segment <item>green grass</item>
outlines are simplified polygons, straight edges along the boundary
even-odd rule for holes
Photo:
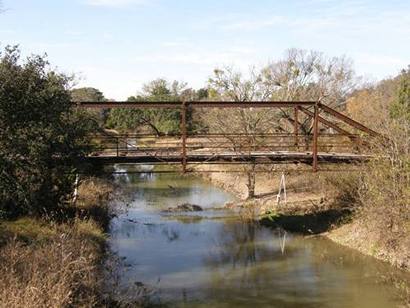
[[[62,224],[57,224],[28,217],[24,217],[17,220],[11,221],[0,221],[0,244],[4,244],[12,239],[23,242],[27,244],[39,244],[50,241],[63,234],[74,231],[79,238],[84,239],[88,239],[102,244],[106,239],[106,235],[98,224],[92,220],[80,220],[78,219],[73,222]]]
[[[54,225],[47,222],[28,217],[24,217],[17,220],[11,221],[0,221],[0,242],[5,242],[12,238],[28,243],[35,242],[41,242],[49,240],[57,235],[58,231]]]

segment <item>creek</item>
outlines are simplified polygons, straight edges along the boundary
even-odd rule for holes
[[[322,237],[309,238],[285,232],[284,230],[266,227],[243,221],[235,211],[223,208],[226,202],[234,200],[233,196],[198,178],[173,174],[160,174],[152,173],[132,174],[116,175],[116,180],[132,199],[127,210],[112,220],[109,242],[111,248],[123,261],[123,267],[116,288],[131,296],[145,297],[150,303],[176,307],[356,307],[364,308],[395,307],[400,304],[399,293],[392,283],[398,279],[408,279],[408,275],[396,270],[386,264],[347,248],[342,247]],[[185,203],[200,205],[204,210],[197,212],[166,212],[167,209]],[[126,172],[127,166],[116,166]]]

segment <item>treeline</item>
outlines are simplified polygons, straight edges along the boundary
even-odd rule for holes
[[[283,58],[268,64],[260,69],[252,68],[245,74],[232,67],[227,67],[215,69],[205,88],[196,90],[188,87],[187,84],[175,81],[170,83],[162,79],[157,79],[146,84],[140,93],[129,97],[127,101],[166,101],[211,100],[246,101],[269,100],[309,100],[320,101],[325,104],[333,106],[339,106],[343,104],[347,97],[359,84],[359,79],[355,76],[351,61],[343,57],[336,57],[330,58],[319,52],[294,49],[289,49],[285,54]],[[258,112],[244,112],[237,110],[205,111],[194,114],[189,110],[188,118],[189,130],[199,132],[206,130],[224,132],[229,131],[254,133],[259,130],[264,131],[281,131],[289,129],[293,126],[292,112],[285,110],[274,110]],[[116,129],[120,131],[147,131],[159,135],[178,133],[179,129],[180,114],[179,110],[152,110],[114,109],[110,111],[103,111],[100,115],[101,122],[105,127]],[[73,101],[102,101],[107,100],[99,90],[91,88],[73,89]],[[301,130],[308,135],[312,129],[309,122],[301,115]]]

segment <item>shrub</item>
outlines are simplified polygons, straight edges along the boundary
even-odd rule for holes
[[[7,47],[3,53],[0,52],[0,202],[0,216],[15,216],[24,214],[45,215],[52,216],[57,214],[73,190],[74,174],[82,156],[88,151],[88,133],[95,128],[95,122],[87,113],[73,110],[69,93],[70,78],[51,70],[45,58],[40,56],[33,56],[22,62],[19,51],[16,47]]]

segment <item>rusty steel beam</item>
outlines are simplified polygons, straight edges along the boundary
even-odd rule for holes
[[[256,108],[277,107],[275,108],[284,107],[307,106],[313,106],[316,102],[306,101],[261,101],[241,102],[237,102],[215,101],[196,101],[192,102],[189,102],[189,105],[196,107],[206,107],[229,108],[235,107],[246,108]]]
[[[299,109],[298,107],[294,107],[294,128],[295,142],[295,146],[298,146],[298,140],[299,136],[297,135],[299,135],[298,130],[299,125],[298,118],[298,109]]]
[[[182,165],[183,173],[186,173],[187,157],[186,143],[187,137],[186,115],[187,113],[187,106],[185,102],[183,102],[181,108],[181,129],[182,149],[181,156],[182,161]]]
[[[154,169],[150,171],[114,171],[108,172],[110,171],[103,172],[104,174],[113,175],[139,174],[155,173],[156,174],[175,174],[175,170],[156,170]],[[300,169],[296,170],[285,168],[270,170],[256,170],[252,172],[259,173],[269,174],[276,173],[282,173],[282,172],[299,174],[303,172],[307,172],[308,173],[313,171],[310,169]],[[187,173],[195,173],[193,174],[202,173],[244,173],[243,169],[234,170],[230,169],[223,170],[219,169],[211,170],[189,169],[188,168]],[[335,169],[321,169],[321,172],[362,172],[362,169],[356,169],[350,168],[342,169],[339,168]]]
[[[191,101],[186,103],[187,106],[202,108],[253,108],[284,107],[313,106],[316,102],[308,101],[264,101],[242,102],[213,101]],[[148,101],[146,102],[74,102],[73,104],[81,108],[180,108],[181,102],[174,101],[172,102],[158,102],[160,101],[153,102]]]
[[[382,135],[376,132],[356,121],[331,108],[320,103],[319,102],[319,107],[326,112],[329,113],[337,118],[350,125],[360,130],[365,132],[374,137],[378,137]]]
[[[329,127],[334,129],[341,134],[345,135],[352,138],[357,138],[357,136],[355,136],[349,132],[341,128],[335,124],[327,120],[322,117],[318,116],[318,121]],[[314,113],[307,109],[302,107],[300,107],[299,110],[300,110],[307,115],[313,118],[314,117]]]
[[[208,137],[219,138],[229,136],[236,137],[234,136],[241,137],[255,136],[258,137],[284,137],[293,138],[293,133],[257,133],[253,134],[249,133],[248,134],[244,133],[200,133],[198,134],[193,134],[189,135],[190,138],[197,137]],[[143,138],[150,137],[155,138],[176,137],[180,137],[181,133],[169,134],[159,137],[154,134],[144,133],[139,134],[115,134],[111,135],[107,134],[91,134],[90,136],[98,138],[108,139],[123,138]],[[320,137],[333,137],[336,135],[344,136],[345,134],[322,133]],[[290,123],[294,123],[294,118],[289,118]],[[349,134],[353,137],[359,137],[359,135],[355,134]],[[301,125],[301,122],[298,123]]]
[[[313,133],[313,147],[312,151],[313,161],[313,171],[316,172],[318,171],[318,140],[319,130],[318,126],[319,108],[318,104],[315,104],[314,108],[314,112]]]
[[[77,102],[73,103],[78,107],[83,108],[93,108],[97,109],[104,108],[180,108],[182,102]]]

